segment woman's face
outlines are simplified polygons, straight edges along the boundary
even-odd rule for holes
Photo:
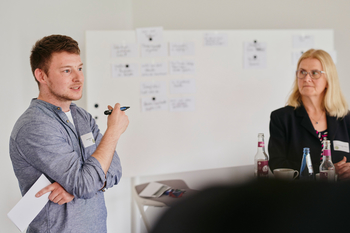
[[[312,58],[308,58],[303,60],[302,60],[299,66],[298,70],[303,70],[307,72],[309,72],[306,76],[306,77],[302,79],[298,78],[298,85],[299,91],[302,97],[310,97],[323,98],[324,92],[328,85],[325,75],[323,73],[319,79],[312,79],[309,74],[313,72],[312,71],[318,70],[319,71],[323,71],[323,68],[321,63],[318,59]]]

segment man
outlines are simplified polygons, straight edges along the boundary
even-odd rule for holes
[[[129,124],[128,117],[120,109],[120,105],[116,104],[112,113],[108,118],[107,129],[103,138],[92,116],[83,109],[71,102],[81,98],[83,89],[84,77],[82,70],[83,64],[80,57],[80,50],[77,42],[68,36],[52,35],[37,41],[32,50],[30,59],[32,71],[39,88],[39,98],[33,99],[29,107],[17,121],[11,134],[10,143],[10,154],[15,174],[18,180],[22,195],[24,195],[39,177],[42,173],[53,183],[36,194],[37,198],[47,192],[51,192],[48,203],[28,227],[27,232],[85,232],[107,232],[106,223],[106,210],[103,191],[117,184],[121,177],[121,167],[119,158],[115,150],[118,140]]]

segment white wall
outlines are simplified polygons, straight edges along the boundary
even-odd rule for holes
[[[335,48],[338,53],[338,61],[337,65],[344,94],[350,103],[350,92],[345,92],[350,85],[350,80],[348,76],[348,68],[350,49],[349,43],[350,33],[350,16],[348,12],[350,8],[350,1],[346,0],[331,1],[327,0],[296,0],[292,1],[270,0],[146,0],[64,0],[58,1],[38,0],[0,1],[0,77],[1,81],[0,90],[1,131],[0,138],[0,176],[2,191],[0,195],[0,232],[19,232],[5,215],[20,198],[19,190],[8,153],[8,146],[9,136],[15,121],[28,106],[31,98],[36,97],[38,93],[36,85],[31,74],[29,62],[30,49],[37,39],[50,34],[67,34],[78,41],[82,50],[82,59],[85,60],[85,41],[84,34],[85,30],[119,30],[150,26],[163,26],[165,30],[190,29],[316,29],[334,29],[335,35]],[[128,233],[130,220],[130,209],[124,209],[124,214],[112,204],[107,207],[115,221],[109,223],[110,232],[117,232]],[[107,195],[108,200],[116,200],[115,205],[121,205],[119,199],[130,201],[130,197],[126,196],[130,189],[130,179],[124,179],[118,189],[111,189]],[[86,108],[85,97],[77,104]]]
[[[159,25],[164,27],[165,30],[218,29],[334,29],[335,35],[335,48],[338,53],[338,61],[337,66],[341,83],[343,87],[343,91],[350,103],[350,92],[345,93],[345,87],[350,87],[349,70],[348,72],[349,61],[348,56],[350,52],[349,40],[350,36],[350,16],[349,12],[350,8],[350,1],[346,0],[339,0],[335,1],[325,0],[295,0],[291,1],[283,0],[178,0],[174,1],[170,0],[133,0],[133,13],[134,17],[133,21],[135,27],[143,27]]]

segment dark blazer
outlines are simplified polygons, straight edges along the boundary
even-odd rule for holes
[[[269,165],[271,170],[278,168],[291,168],[299,171],[303,154],[303,147],[310,147],[310,153],[314,171],[315,173],[319,172],[321,149],[321,143],[306,111],[303,105],[296,109],[290,106],[287,106],[276,110],[271,113],[270,122],[270,137],[268,146],[269,158]],[[328,138],[331,142],[331,153],[333,163],[336,163],[343,159],[344,156],[347,157],[347,161],[350,162],[350,154],[346,152],[338,150],[334,150],[334,146],[333,141],[336,140],[347,143],[349,148],[350,136],[350,113],[341,119],[327,115],[327,122]]]

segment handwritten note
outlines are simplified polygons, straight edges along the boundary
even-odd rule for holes
[[[310,35],[294,35],[293,38],[293,48],[304,48],[308,49],[309,48],[313,48],[314,46],[314,36]]]
[[[225,33],[205,33],[203,37],[204,42],[204,46],[228,46],[228,35]]]
[[[170,74],[176,75],[183,74],[194,74],[195,72],[195,65],[194,61],[171,61],[169,62],[170,70]]]
[[[144,57],[166,57],[168,54],[166,43],[153,43],[151,44],[141,44],[141,56]]]
[[[162,43],[163,41],[163,28],[161,27],[151,27],[149,28],[140,28],[136,29],[137,39],[138,43],[142,44],[147,43]]]
[[[161,62],[163,63],[149,63],[141,64],[140,71],[141,69],[141,76],[163,76],[168,74],[168,66],[166,62]]]
[[[175,79],[170,81],[170,93],[174,94],[183,93],[195,93],[196,90],[195,79],[183,79],[177,80]]]
[[[195,54],[195,44],[192,42],[188,42],[184,43],[169,43],[169,50],[170,56],[194,56]]]
[[[154,82],[145,82],[141,83],[140,88],[140,94],[143,95],[166,95],[166,82],[164,81],[156,81]]]
[[[138,65],[136,64],[112,64],[112,76],[113,78],[128,77],[133,77],[138,76]]]
[[[261,69],[266,68],[267,62],[267,56],[266,43],[259,42],[253,41],[255,42],[245,42],[244,45],[244,68],[247,69]]]
[[[300,58],[304,52],[305,51],[294,51],[292,54],[292,65],[297,65],[298,62]]]
[[[167,111],[168,109],[168,102],[166,96],[155,96],[153,97],[145,97],[141,99],[141,104],[142,110],[143,112],[160,111]]]
[[[170,105],[170,111],[175,112],[183,112],[194,111],[195,109],[195,101],[194,97],[188,97],[184,98],[176,98],[170,99],[169,103]]]
[[[112,57],[118,57],[116,58],[125,57],[138,57],[138,46],[135,44],[115,44],[113,45],[112,46]]]

